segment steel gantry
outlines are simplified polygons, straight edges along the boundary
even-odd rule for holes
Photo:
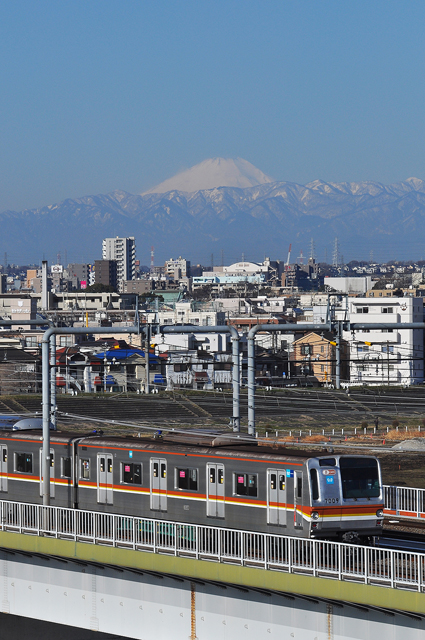
[[[181,333],[185,334],[190,333],[230,333],[232,344],[232,378],[233,400],[233,415],[232,419],[233,431],[240,432],[240,378],[239,347],[240,336],[236,329],[231,325],[215,326],[193,326],[189,325],[175,326],[164,325],[160,327],[160,332],[165,334],[172,333]]]

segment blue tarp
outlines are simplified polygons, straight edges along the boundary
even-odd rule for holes
[[[134,348],[135,349],[113,349],[95,354],[97,358],[103,360],[105,357],[105,353],[108,361],[111,361],[115,358],[116,361],[124,360],[131,357],[135,355],[139,355],[141,357],[145,357],[145,352],[142,350]],[[149,359],[159,362],[159,357],[154,354],[149,353]]]

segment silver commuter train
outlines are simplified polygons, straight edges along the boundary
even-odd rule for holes
[[[383,495],[379,461],[373,456],[332,454],[318,455],[288,451],[284,446],[266,446],[227,435],[169,434],[156,438],[146,438],[93,435],[83,436],[56,432],[51,434],[50,473],[51,504],[56,506],[189,523],[294,536],[359,541],[382,533],[383,515]],[[42,458],[42,435],[38,432],[19,432],[1,431],[0,436],[0,497],[8,500],[42,504],[41,462]]]

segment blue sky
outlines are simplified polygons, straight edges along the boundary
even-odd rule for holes
[[[413,176],[425,178],[425,37],[425,3],[384,1],[206,0],[47,1],[20,0],[0,3],[0,211],[41,206],[68,198],[123,189],[136,194],[205,159],[216,156],[245,158],[276,179],[304,183],[319,178],[329,181],[376,180],[387,183]]]

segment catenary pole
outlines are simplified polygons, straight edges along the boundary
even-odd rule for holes
[[[72,327],[51,327],[44,332],[42,339],[42,403],[43,425],[42,475],[43,479],[42,485],[43,491],[43,505],[47,507],[50,503],[50,412],[51,405],[50,390],[50,373],[49,350],[50,342],[51,338],[57,334],[66,335],[126,333],[140,333],[140,327],[133,325],[126,327],[118,327],[114,328],[108,327],[80,327],[76,328]]]

